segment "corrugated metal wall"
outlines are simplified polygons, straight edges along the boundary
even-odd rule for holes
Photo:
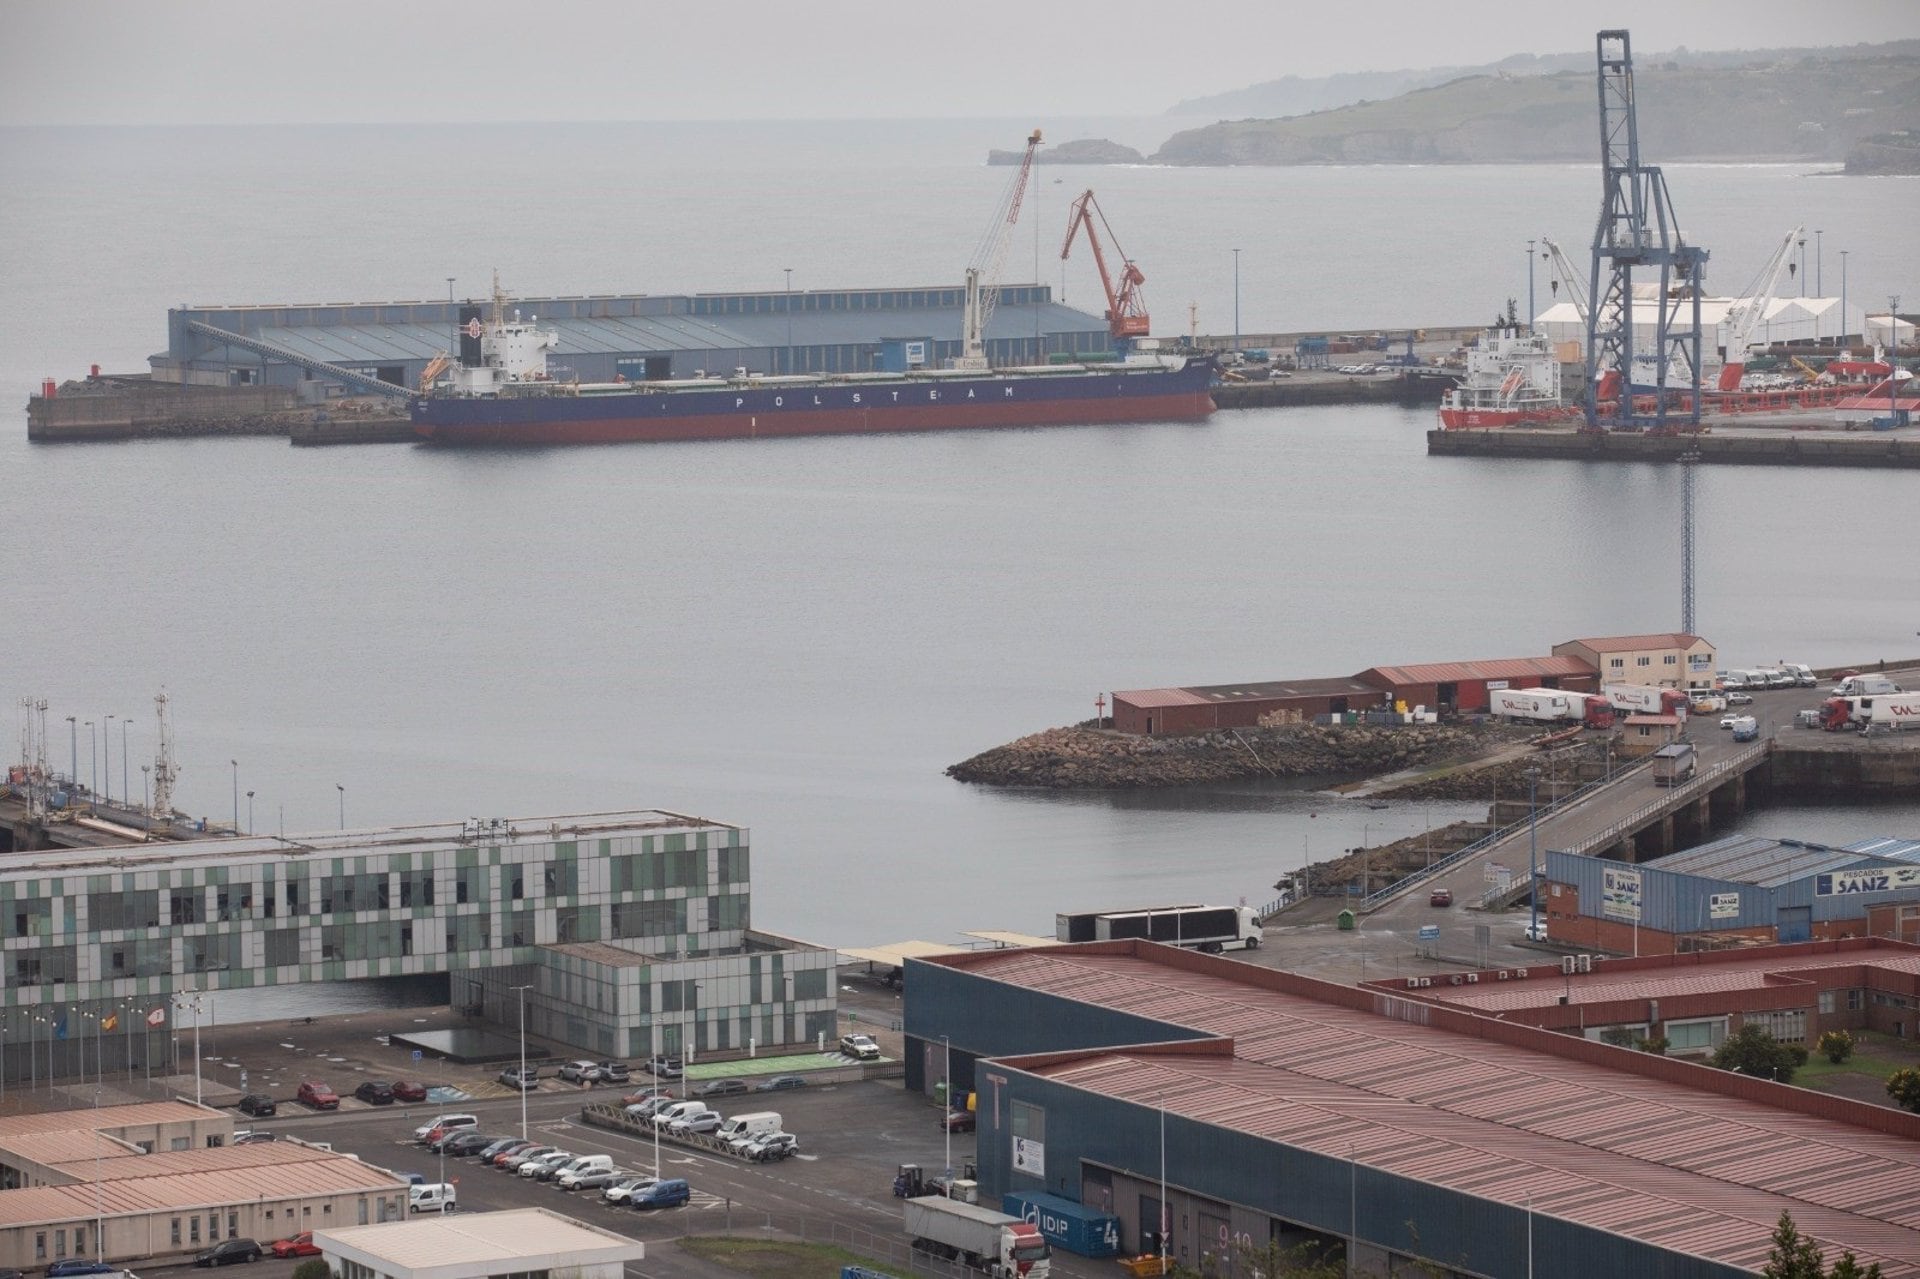
[[[1655,865],[1634,866],[1641,878],[1641,926],[1659,931],[1680,932],[1777,926],[1782,911],[1810,909],[1812,921],[1864,920],[1869,905],[1920,900],[1920,894],[1913,891],[1816,896],[1816,876],[1812,873],[1776,887],[1662,871]],[[1581,915],[1604,918],[1602,880],[1607,868],[1621,868],[1620,862],[1547,851],[1546,878],[1578,888]],[[1719,919],[1711,918],[1711,898],[1718,893],[1738,895],[1738,913]],[[1875,865],[1874,859],[1861,859],[1861,867]]]

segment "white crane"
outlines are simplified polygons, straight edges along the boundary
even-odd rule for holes
[[[1746,295],[1735,301],[1726,314],[1727,336],[1724,361],[1717,388],[1723,392],[1736,391],[1740,387],[1752,334],[1765,315],[1790,265],[1796,240],[1804,240],[1804,228],[1797,226],[1788,232],[1775,252],[1749,285]]]
[[[1553,271],[1558,283],[1566,289],[1568,301],[1575,305],[1578,317],[1583,327],[1587,324],[1589,306],[1585,285],[1564,252],[1555,241],[1542,237],[1541,242],[1548,254]]]
[[[1024,157],[971,260],[966,275],[962,354],[950,361],[950,368],[985,371],[988,367],[984,346],[986,328],[997,304],[1001,274],[1042,135],[1037,128],[1030,135]]]
[[[179,767],[173,756],[173,745],[168,713],[168,695],[162,692],[155,697],[158,725],[158,748],[153,771],[153,788],[151,804],[147,815],[150,821],[156,814],[164,822],[170,824],[173,816],[172,799],[173,786],[178,777]]]

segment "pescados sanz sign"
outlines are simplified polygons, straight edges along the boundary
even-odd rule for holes
[[[1820,874],[1816,876],[1815,892],[1816,896],[1824,896],[1887,892],[1920,887],[1920,866],[1894,868],[1846,871]]]

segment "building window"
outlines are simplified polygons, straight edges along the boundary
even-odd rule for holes
[[[55,1258],[61,1258],[67,1255],[66,1241],[68,1232],[63,1228],[59,1228],[54,1231],[55,1239]]]
[[[199,1216],[195,1215],[189,1218],[189,1244],[198,1244],[201,1239],[201,1224]]]
[[[1669,665],[1677,665],[1678,660],[1676,655],[1668,654],[1663,659],[1664,664]]]
[[[1645,667],[1650,666],[1651,660],[1649,656],[1641,656],[1636,659],[1636,665],[1640,667]]]
[[[35,1261],[44,1261],[47,1257],[47,1237],[45,1232],[35,1232]],[[175,1243],[178,1243],[178,1224],[176,1218],[175,1225]]]
[[[1837,1001],[1835,991],[1820,991],[1817,1000],[1818,1012],[1823,1015],[1835,1013]]]
[[[1709,1051],[1715,1048],[1726,1038],[1726,1017],[1682,1021],[1668,1021],[1665,1026],[1670,1052]]]
[[[1624,666],[1624,659],[1620,658],[1612,658],[1609,662],[1610,668],[1617,669],[1622,669]]]
[[[1856,988],[1847,991],[1847,1007],[1849,1011],[1859,1011],[1862,1007],[1862,991]]]
[[[236,1211],[229,1211],[227,1219],[227,1237],[232,1238],[238,1236],[238,1219]]]

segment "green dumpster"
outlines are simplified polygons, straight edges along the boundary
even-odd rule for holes
[[[943,1104],[947,1101],[948,1086],[946,1081],[937,1081],[934,1092],[934,1097],[937,1102]]]
[[[1350,909],[1343,909],[1337,917],[1337,926],[1340,931],[1354,931],[1356,926],[1356,918],[1354,912]]]

